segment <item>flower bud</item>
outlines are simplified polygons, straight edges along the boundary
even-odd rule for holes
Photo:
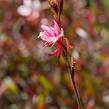
[[[58,7],[57,0],[48,0],[49,3],[53,11],[54,12],[56,13],[54,14],[58,14]]]

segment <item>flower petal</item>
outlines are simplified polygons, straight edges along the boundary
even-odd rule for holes
[[[57,34],[55,35],[59,35],[59,31],[60,29],[56,21],[54,21],[54,27],[53,25],[54,32]]]
[[[51,28],[47,26],[43,25],[41,27],[43,31],[47,33],[49,37],[53,37],[54,35],[54,34]]]
[[[45,32],[40,32],[39,36],[37,37],[40,38],[44,41],[48,42],[49,43],[53,43],[54,44],[58,39],[58,37],[51,37],[47,36]]]
[[[63,37],[64,35],[64,31],[62,27],[61,30],[61,31],[58,37]]]

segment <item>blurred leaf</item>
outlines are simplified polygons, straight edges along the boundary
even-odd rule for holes
[[[8,77],[4,79],[4,83],[8,89],[9,90],[16,93],[19,91],[17,86],[14,82],[10,77]]]
[[[51,82],[47,80],[47,78],[43,76],[39,76],[39,78],[38,78],[40,82],[47,91],[53,91],[54,90],[53,85],[50,83]]]

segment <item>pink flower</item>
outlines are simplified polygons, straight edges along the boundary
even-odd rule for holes
[[[59,28],[59,26],[55,20],[54,23],[53,27],[44,25],[41,26],[42,29],[42,33],[41,31],[38,37],[39,38],[41,38],[45,43],[45,45],[48,45],[53,46],[56,42],[57,46],[57,49],[52,53],[50,54],[53,55],[58,56],[59,57],[62,53],[63,49],[62,44],[62,39],[64,35],[64,32],[62,28]]]
[[[43,31],[42,33],[41,31],[38,37],[40,38],[48,44],[50,45],[54,45],[58,40],[62,38],[64,34],[62,33],[64,33],[62,28],[61,27],[61,31],[56,21],[54,21],[54,26],[52,27],[50,27],[43,25],[41,27]]]

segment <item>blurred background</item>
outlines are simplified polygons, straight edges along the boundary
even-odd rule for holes
[[[77,105],[76,100],[69,75],[68,74],[68,68],[66,67],[66,63],[63,57],[58,58],[47,56],[53,49],[48,47],[44,48],[41,40],[36,38],[39,34],[40,30],[40,25],[43,24],[49,25],[52,21],[53,17],[48,4],[47,0],[0,0],[0,109],[77,109]],[[61,17],[62,25],[65,31],[65,35],[74,46],[74,48],[72,51],[72,55],[76,61],[76,71],[75,80],[78,86],[81,97],[86,109],[109,109],[109,0],[65,0],[63,12]]]

